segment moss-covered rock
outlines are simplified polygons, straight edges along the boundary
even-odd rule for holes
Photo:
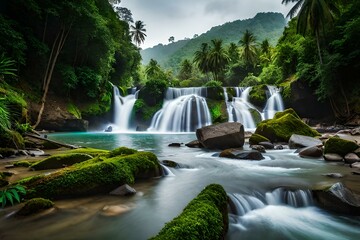
[[[161,168],[157,158],[153,153],[147,152],[138,152],[128,155],[120,155],[110,158],[102,155],[84,162],[79,163],[48,175],[41,175],[24,179],[18,183],[28,188],[27,197],[41,197],[53,199],[54,198],[62,198],[95,194],[109,192],[120,185],[127,184],[132,184],[136,179],[140,179],[153,177],[157,177],[161,175]]]
[[[227,196],[225,191],[221,185],[215,184],[211,184],[204,189],[200,194],[187,205],[181,214],[170,222],[166,224],[164,228],[158,233],[160,234],[150,239],[155,240],[169,239],[186,240],[190,239],[209,240],[223,239],[226,233],[228,228],[227,197]]]
[[[67,152],[68,153],[75,153],[86,154],[90,155],[94,157],[101,155],[107,154],[111,151],[101,149],[91,148],[79,148],[77,149],[73,149]]]
[[[271,141],[267,138],[261,135],[254,133],[254,135],[253,133],[249,139],[249,144],[252,145],[257,145],[261,142],[269,142]]]
[[[27,216],[32,215],[51,208],[54,206],[54,203],[50,200],[42,198],[33,198],[26,202],[24,206],[16,213],[16,215],[21,216]]]
[[[45,159],[35,163],[31,165],[31,168],[35,170],[36,170],[56,169],[60,168],[73,165],[74,164],[86,161],[93,158],[91,155],[80,153],[67,153],[63,154],[59,154],[51,156]]]
[[[278,112],[280,113],[275,114],[274,118],[262,121],[257,127],[255,133],[263,136],[267,138],[272,142],[288,142],[292,134],[296,134],[301,135],[313,137],[320,136],[320,134],[302,121],[292,109],[288,109],[283,112]]]
[[[117,148],[113,150],[108,154],[107,155],[108,158],[111,158],[117,156],[128,155],[133,154],[137,152],[137,150],[132,149],[124,147],[121,147]]]
[[[19,162],[15,162],[13,165],[16,167],[29,167],[34,163],[30,163],[29,161],[17,161]]]
[[[340,155],[343,157],[348,153],[350,153],[358,149],[360,147],[354,142],[339,138],[340,137],[332,137],[325,142],[324,150],[324,154],[331,153],[335,153]]]
[[[266,105],[267,97],[266,92],[268,89],[266,85],[264,84],[260,85],[253,86],[249,94],[249,101],[256,106],[262,108]]]

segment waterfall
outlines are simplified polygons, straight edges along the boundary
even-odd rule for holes
[[[211,124],[211,116],[206,101],[206,88],[182,88],[178,89],[174,88],[168,88],[162,109],[157,112],[152,119],[151,125],[148,129],[148,131],[168,132],[192,132],[201,127]]]
[[[262,117],[264,119],[269,119],[273,118],[276,112],[280,111],[284,111],[284,106],[282,98],[280,93],[280,89],[274,86],[269,86],[268,84],[269,96],[267,102],[263,110]]]
[[[114,119],[115,129],[113,130],[122,131],[128,131],[132,130],[130,127],[131,116],[132,110],[136,100],[137,96],[137,94],[136,89],[132,89],[132,93],[124,97],[121,96],[119,89],[115,86],[113,87],[114,91]]]
[[[251,87],[244,88],[238,87],[234,87],[235,95],[230,103],[228,100],[227,88],[224,88],[224,93],[227,110],[229,118],[229,122],[241,122],[244,126],[246,128],[255,128],[256,126],[255,122],[252,115],[251,111],[257,111],[257,110],[249,101],[249,94],[251,90]]]
[[[162,173],[164,173],[161,175],[166,176],[175,176],[175,174],[173,174],[171,170],[166,166],[162,164],[160,164],[160,165],[162,169]]]
[[[293,191],[282,188],[278,188],[271,192],[267,192],[264,194],[258,193],[251,195],[237,194],[239,193],[228,194],[230,201],[230,212],[236,215],[242,216],[251,211],[257,209],[263,208],[268,205],[285,205],[290,206],[296,208],[305,207],[313,205],[312,195],[310,190],[297,190]]]

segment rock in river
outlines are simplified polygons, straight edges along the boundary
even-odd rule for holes
[[[227,122],[208,126],[196,130],[196,134],[197,138],[202,145],[209,149],[223,149],[243,147],[245,139],[244,132],[244,127],[241,123],[235,122]]]

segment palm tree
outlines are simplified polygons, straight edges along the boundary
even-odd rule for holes
[[[333,21],[334,14],[339,11],[338,10],[335,0],[282,0],[282,4],[296,3],[289,12],[287,16],[291,18],[297,14],[298,18],[297,25],[297,32],[305,36],[307,30],[311,30],[316,38],[319,58],[321,65],[323,62],[321,53],[320,42],[320,33],[324,31],[325,26]]]
[[[193,61],[202,73],[207,74],[209,71],[208,61],[209,49],[209,45],[206,43],[202,43],[201,46],[200,50],[199,50],[194,53],[194,57]]]
[[[156,77],[159,73],[160,71],[161,73],[161,69],[157,61],[153,59],[151,59],[145,70],[145,71],[147,78],[156,78]]]
[[[230,43],[227,49],[227,53],[230,59],[231,64],[232,63],[234,63],[238,62],[239,58],[239,54],[238,47],[235,43],[231,42],[233,43]]]
[[[258,60],[256,44],[256,39],[252,32],[251,32],[248,30],[246,30],[243,36],[240,40],[239,42],[242,48],[242,58],[244,59],[246,66],[250,66],[250,65],[254,66],[257,64]]]
[[[222,42],[223,44],[222,40],[218,39],[214,39],[212,40],[211,41],[213,46],[210,51],[208,57],[208,62],[209,70],[213,73],[214,79],[214,80],[218,81],[219,79],[219,75],[225,68],[228,63],[229,63],[230,59],[226,51],[223,47]]]
[[[130,33],[133,40],[136,44],[139,47],[141,43],[143,43],[145,41],[145,37],[148,36],[144,33],[146,32],[145,25],[143,22],[144,21],[137,21],[136,20],[135,25],[131,25],[131,29]]]

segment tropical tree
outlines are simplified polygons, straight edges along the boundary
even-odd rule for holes
[[[225,69],[230,60],[226,50],[224,48],[222,44],[222,40],[218,39],[213,39],[212,41],[211,39],[212,47],[208,56],[208,63],[209,69],[213,74],[214,80],[217,81],[219,80],[219,76]]]
[[[151,59],[145,70],[145,73],[148,79],[151,78],[156,78],[159,74],[161,71],[161,69],[157,61],[153,59]]]
[[[338,11],[337,5],[337,1],[331,0],[282,0],[282,4],[294,3],[296,4],[292,7],[287,16],[291,18],[297,15],[298,19],[297,24],[297,32],[305,36],[309,29],[316,38],[319,58],[320,64],[324,64],[323,63],[320,44],[321,33],[323,33],[326,25],[333,22],[334,16]]]
[[[269,39],[264,39],[266,40],[263,40],[260,46],[261,53],[260,58],[260,62],[264,65],[266,66],[271,63],[272,59],[272,49],[268,40]]]
[[[227,49],[227,53],[229,57],[230,62],[233,64],[237,63],[239,59],[240,56],[239,55],[238,46],[234,43],[230,43]]]
[[[188,59],[184,59],[181,63],[181,67],[178,76],[179,79],[182,80],[190,79],[192,77],[193,67],[192,63]]]
[[[173,36],[169,37],[168,41],[172,43],[174,43],[175,39],[175,38],[176,37]]]
[[[131,25],[131,29],[130,33],[133,40],[136,44],[139,47],[141,43],[142,43],[145,41],[145,37],[148,36],[144,33],[146,32],[145,25],[143,21],[138,20],[138,21],[135,22],[135,25]]]
[[[258,60],[257,50],[256,45],[256,38],[253,33],[248,30],[246,30],[239,42],[242,48],[242,52],[241,56],[243,59],[247,67],[251,66],[255,66],[257,64]]]
[[[202,43],[201,46],[200,50],[196,51],[194,54],[194,58],[193,60],[196,65],[202,73],[206,74],[209,72],[208,59],[209,51],[209,47],[208,43]]]

